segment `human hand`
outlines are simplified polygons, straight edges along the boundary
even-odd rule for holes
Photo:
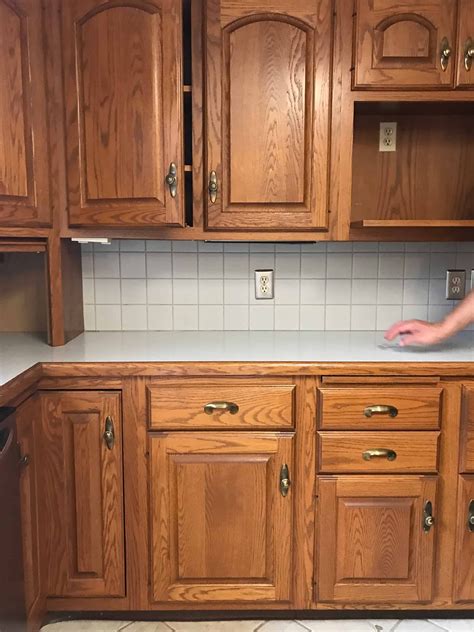
[[[400,337],[399,346],[416,345],[432,345],[440,342],[449,336],[449,333],[444,330],[442,323],[431,323],[420,320],[409,320],[407,321],[401,321],[396,323],[386,331],[385,338],[390,341],[393,340],[398,336]]]

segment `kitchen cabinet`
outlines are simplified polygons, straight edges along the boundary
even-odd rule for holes
[[[332,2],[328,0],[303,0],[295,4],[284,0],[238,3],[228,0],[207,0],[205,15],[205,35],[207,160],[206,164],[209,187],[206,228],[226,230],[284,231],[327,228],[328,201],[329,111],[332,38]]]
[[[117,597],[125,594],[125,582],[121,407],[120,394],[116,392],[94,391],[58,391],[40,393],[42,411],[40,441],[42,500],[39,516],[43,551],[47,561],[45,583],[48,596],[65,597]]]
[[[35,618],[35,610],[42,607],[42,567],[39,528],[38,505],[41,501],[41,491],[38,487],[39,463],[37,445],[39,437],[37,436],[40,430],[40,411],[39,402],[37,396],[32,396],[17,409],[16,416],[17,434],[20,452],[20,494],[22,521],[24,579],[26,610],[29,618]]]
[[[293,516],[293,494],[290,482],[293,469],[293,433],[212,431],[208,432],[175,432],[150,434],[150,464],[151,602],[234,602],[289,602],[292,596]]]
[[[474,601],[474,475],[462,476],[459,479],[458,502],[456,546],[456,553],[454,599],[457,602],[465,602]]]
[[[457,69],[457,76],[456,83],[458,87],[470,88],[474,88],[474,0],[459,0],[459,28],[458,32],[459,54]]]
[[[43,45],[44,33],[42,15],[42,3],[38,0],[0,0],[0,93],[0,226],[17,227],[50,225],[51,219],[49,156],[46,96],[45,61]]]
[[[318,483],[318,506],[316,593],[319,602],[358,603],[416,603],[429,602],[432,598],[435,527],[431,526],[430,517],[436,516],[436,494],[437,480],[435,476],[340,475],[336,476],[320,476]]]
[[[70,225],[135,227],[165,224],[184,225],[184,159],[182,121],[183,99],[182,70],[182,25],[180,0],[151,0],[147,2],[99,0],[71,0],[61,6],[62,40],[67,121],[66,128],[69,219]]]
[[[354,88],[416,88],[421,90],[438,88],[472,87],[474,83],[472,65],[474,58],[474,2],[470,0],[432,0],[425,2],[382,0],[376,3],[366,0],[357,0],[355,20],[355,53]]]

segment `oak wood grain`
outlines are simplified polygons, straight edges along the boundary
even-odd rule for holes
[[[176,381],[160,380],[149,385],[148,389],[150,429],[203,429],[222,428],[226,429],[239,428],[245,429],[284,428],[294,426],[294,406],[295,386],[288,382],[273,383],[265,380],[250,383],[233,380],[206,380]],[[203,410],[205,405],[216,401],[234,403],[240,408],[235,414],[225,411],[216,411],[210,415]]]
[[[363,386],[331,388],[323,388],[319,390],[320,405],[319,412],[319,427],[323,429],[372,430],[382,430],[386,429],[401,430],[421,430],[438,429],[440,424],[442,396],[442,388],[438,387],[419,386],[412,384],[405,386],[385,386],[372,384],[368,386]],[[397,412],[396,418],[386,414],[374,414],[368,418],[365,413],[366,408],[375,405],[390,406],[396,408]]]
[[[457,602],[470,602],[474,601],[474,532],[470,531],[468,523],[470,502],[474,499],[474,477],[472,476],[459,476],[459,483],[457,515],[456,568],[454,590],[454,600]]]
[[[461,433],[462,439],[460,455],[460,471],[468,473],[474,472],[474,384],[466,384],[463,389],[462,394],[462,412]]]

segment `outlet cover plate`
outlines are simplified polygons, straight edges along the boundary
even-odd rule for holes
[[[396,152],[397,148],[397,122],[380,122],[379,143],[379,152]]]
[[[466,275],[466,270],[447,270],[446,293],[446,300],[460,300],[465,297]]]
[[[255,270],[255,298],[259,300],[268,300],[274,298],[274,274],[273,270]]]

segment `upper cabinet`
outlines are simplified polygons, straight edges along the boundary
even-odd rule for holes
[[[332,49],[332,2],[328,0],[301,0],[294,4],[286,0],[253,0],[245,3],[228,0],[207,0],[205,23],[206,108],[208,201],[207,208],[207,229],[296,230],[327,228],[330,73]]]
[[[448,88],[454,85],[456,67],[462,52],[457,47],[456,29],[457,2],[453,0],[356,0],[354,88]],[[462,9],[472,13],[473,0],[464,0]],[[465,33],[463,45],[469,36]],[[459,80],[466,81],[463,73]]]
[[[66,101],[66,130],[69,220],[71,225],[136,226],[151,226],[161,224],[183,225],[184,216],[184,176],[182,130],[182,33],[181,0],[71,0],[62,6],[62,39]]]
[[[49,225],[51,218],[50,204],[45,67],[43,41],[42,3],[38,0],[0,0],[0,212],[0,226],[20,226]]]

